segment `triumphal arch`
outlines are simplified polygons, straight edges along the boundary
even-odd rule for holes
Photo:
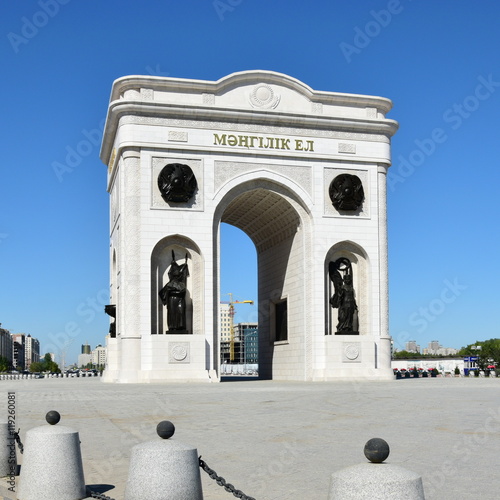
[[[110,196],[110,303],[106,311],[113,317],[108,342],[108,361],[103,380],[111,382],[220,381],[219,230],[222,221],[242,229],[254,242],[258,257],[258,324],[260,377],[268,379],[318,381],[346,378],[389,378],[392,374],[390,366],[391,342],[388,330],[388,292],[386,174],[390,164],[390,143],[398,123],[385,117],[393,104],[386,98],[318,91],[289,76],[269,71],[244,71],[213,81],[144,76],[126,76],[113,83],[100,159],[108,166],[108,189]]]

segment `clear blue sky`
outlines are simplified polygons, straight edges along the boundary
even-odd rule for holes
[[[397,0],[342,2],[335,0],[304,1],[292,0],[144,0],[140,2],[103,0],[3,0],[0,7],[1,107],[1,172],[2,206],[0,222],[0,322],[13,333],[24,332],[41,339],[43,352],[64,338],[71,338],[65,361],[75,361],[82,343],[103,344],[109,325],[102,308],[108,300],[108,195],[106,191],[106,167],[100,163],[98,138],[107,109],[112,82],[123,75],[140,74],[214,80],[239,70],[264,69],[289,74],[317,90],[385,96],[395,103],[389,117],[400,121],[400,129],[393,140],[393,158],[388,194],[390,289],[390,326],[397,348],[414,339],[423,347],[436,338],[442,345],[458,348],[471,342],[500,336],[497,312],[500,301],[499,229],[500,87],[500,4],[491,0],[477,2]],[[224,229],[222,293],[233,293],[236,299],[256,299],[255,251],[245,238]],[[54,163],[64,163],[69,151],[80,149],[71,171],[56,175]],[[256,307],[240,305],[237,320],[256,320]]]

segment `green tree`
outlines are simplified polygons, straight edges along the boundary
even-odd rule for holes
[[[44,366],[42,362],[32,362],[30,366],[30,372],[34,373],[43,372],[44,370]]]
[[[44,357],[44,363],[46,367],[45,371],[48,371],[52,373],[60,373],[60,368],[59,370],[58,364],[53,361],[51,355],[47,352]]]
[[[51,361],[49,365],[48,366],[48,371],[52,372],[53,373],[60,373],[61,371],[57,363]]]
[[[423,357],[421,353],[410,352],[405,350],[401,350],[393,353],[393,359],[415,359]]]
[[[6,357],[0,356],[0,372],[6,372],[10,370],[10,363]]]
[[[53,361],[52,360],[51,356],[48,352],[40,362],[36,362],[31,364],[30,369],[31,372],[45,372],[60,373],[60,368],[59,370],[58,364]]]
[[[459,356],[478,356],[478,367],[483,370],[487,368],[492,362],[498,366],[500,365],[500,339],[490,339],[485,341],[477,341],[474,343],[462,348],[459,352]]]

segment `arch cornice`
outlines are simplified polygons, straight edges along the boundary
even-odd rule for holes
[[[392,108],[392,101],[382,97],[319,91],[315,91],[301,81],[284,74],[261,70],[234,73],[214,82],[210,81],[144,76],[128,76],[116,80],[113,85],[100,155],[103,162],[108,165],[121,117],[132,115],[148,118],[186,119],[194,122],[208,120],[224,123],[245,123],[253,126],[294,127],[298,129],[332,130],[383,135],[389,138],[398,130],[397,121],[385,118],[385,114]],[[252,107],[240,94],[231,99],[221,98],[234,90],[260,84],[272,84],[283,92],[292,91],[298,98],[309,102],[309,111],[291,102],[281,109],[266,109]],[[312,106],[329,109],[328,114],[312,110]],[[370,114],[364,110],[373,110]],[[358,111],[351,113],[349,109]]]
[[[185,91],[193,93],[209,93],[222,94],[227,91],[238,86],[261,83],[274,84],[284,86],[296,91],[311,100],[322,103],[330,103],[339,105],[375,107],[385,114],[392,108],[392,101],[384,97],[321,91],[316,91],[301,81],[283,73],[265,70],[248,70],[230,74],[216,81],[150,76],[133,75],[122,77],[114,81],[110,101],[118,100],[125,91],[145,87],[168,92],[174,92]]]

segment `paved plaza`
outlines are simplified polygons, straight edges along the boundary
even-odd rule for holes
[[[16,392],[16,424],[23,440],[27,430],[45,423],[45,412],[55,409],[62,414],[61,424],[79,430],[86,484],[118,500],[123,498],[129,463],[130,451],[133,445],[158,438],[154,430],[159,420],[170,420],[177,426],[174,439],[195,446],[209,466],[244,493],[259,500],[327,500],[331,473],[345,467],[366,461],[362,452],[365,442],[374,436],[387,440],[392,450],[387,462],[407,468],[422,476],[427,500],[499,499],[500,480],[497,465],[500,448],[500,379],[478,378],[428,378],[387,381],[331,382],[312,383],[235,380],[221,383],[150,385],[103,384],[96,378],[0,381],[2,392],[0,408],[6,416],[8,390]],[[221,500],[234,498],[202,472],[204,500]]]

